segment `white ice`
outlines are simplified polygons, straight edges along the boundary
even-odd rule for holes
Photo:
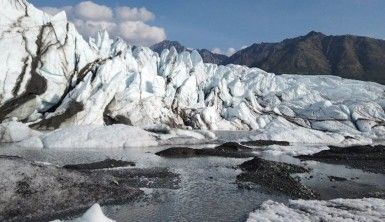
[[[115,221],[110,219],[105,216],[99,204],[94,204],[93,206],[84,213],[82,217],[72,220],[66,222],[115,222]],[[59,220],[55,220],[51,222],[62,222]]]
[[[365,198],[363,199],[336,199],[327,201],[311,200],[292,200],[287,204],[280,203],[269,200],[265,202],[255,211],[250,214],[247,222],[284,222],[288,221],[295,222],[333,221],[336,222],[341,221],[355,221],[359,222],[374,221],[385,221],[385,199]]]
[[[27,125],[16,121],[0,123],[0,143],[11,143],[21,148],[54,149],[66,150],[77,149],[109,149],[124,148],[147,147],[162,145],[195,144],[213,141],[217,138],[214,133],[203,130],[199,130],[193,131],[189,130],[162,128],[158,126],[146,127],[141,128],[139,127],[117,124],[108,126],[92,125],[73,126],[65,127],[52,131],[45,131],[41,132],[30,129]]]
[[[32,137],[37,136],[41,134],[36,131],[31,130],[28,126],[19,122],[12,120],[13,121],[5,122],[0,124],[0,143],[14,143],[26,140]]]
[[[259,69],[235,65],[220,66],[213,64],[205,64],[197,51],[177,53],[175,49],[165,50],[159,55],[148,48],[130,46],[120,39],[111,39],[107,32],[99,32],[95,39],[85,42],[72,23],[68,23],[64,11],[53,17],[40,11],[24,0],[0,0],[1,12],[0,60],[5,62],[0,64],[0,106],[12,99],[18,98],[29,90],[27,86],[34,77],[32,68],[48,82],[46,91],[22,104],[4,117],[10,119],[15,117],[28,123],[43,123],[43,128],[66,127],[92,125],[104,126],[106,116],[123,124],[139,126],[158,125],[166,125],[172,128],[209,130],[250,130],[259,132],[258,138],[306,143],[326,143],[333,144],[372,143],[372,140],[381,140],[385,138],[385,86],[375,83],[351,80],[330,76],[277,75]],[[42,119],[49,120],[56,119],[55,127],[43,122]],[[39,59],[37,68],[33,66],[35,59]],[[39,48],[44,50],[43,54],[37,55]],[[38,46],[36,43],[39,38],[42,42]],[[76,103],[79,110],[74,109]]]

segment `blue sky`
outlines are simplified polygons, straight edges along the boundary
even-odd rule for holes
[[[146,22],[150,25],[164,28],[167,38],[171,40],[177,40],[188,47],[212,49],[216,47],[224,50],[230,47],[238,49],[245,45],[249,45],[255,42],[276,42],[285,38],[303,35],[312,30],[323,32],[327,34],[352,34],[368,36],[385,39],[385,0],[237,0],[118,0],[93,0],[93,2],[113,8],[121,6],[138,7],[144,7],[155,15],[155,19]],[[45,0],[31,0],[32,3],[39,7],[45,6],[60,7],[67,5],[75,5],[82,1],[76,0],[61,1]]]

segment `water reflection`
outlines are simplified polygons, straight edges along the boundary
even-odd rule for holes
[[[235,183],[236,176],[241,172],[235,167],[248,159],[238,159],[211,157],[182,159],[168,159],[159,157],[153,154],[167,147],[117,149],[95,150],[74,150],[69,151],[47,150],[28,150],[9,147],[0,149],[0,154],[21,156],[27,159],[36,161],[47,162],[57,165],[74,164],[99,161],[109,158],[136,162],[137,168],[165,167],[181,175],[181,188],[176,190],[158,189],[146,189],[146,194],[143,198],[128,204],[116,206],[105,206],[104,209],[107,216],[118,221],[244,221],[250,212],[257,208],[260,204],[268,199],[285,202],[289,199],[284,195],[267,193],[262,188],[253,190],[241,189]],[[336,165],[320,163],[312,161],[302,162],[290,156],[281,156],[263,155],[268,159],[297,164],[304,164],[313,169],[310,173],[298,175],[303,183],[321,194],[324,199],[367,193],[385,186],[385,179],[384,175],[368,173],[358,170]],[[330,181],[329,175],[347,178],[350,180],[344,182]]]

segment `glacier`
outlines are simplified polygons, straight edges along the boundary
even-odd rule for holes
[[[285,221],[301,222],[322,221],[383,221],[385,217],[384,211],[385,209],[385,202],[383,199],[369,198],[364,198],[362,199],[335,199],[326,201],[312,200],[290,200],[288,204],[279,203],[270,200],[263,203],[259,209],[249,215],[247,222],[265,222],[274,221],[276,222]]]
[[[15,121],[11,121],[0,124],[0,143],[7,144],[18,147],[25,148],[61,150],[86,149],[115,149],[124,148],[147,147],[178,145],[193,145],[212,142],[216,140],[216,135],[210,131],[200,130],[193,131],[180,129],[171,129],[166,127],[162,128],[152,126],[150,127],[138,127],[121,124],[116,124],[109,126],[88,125],[65,127],[52,131],[40,131],[34,130],[22,123]]]
[[[78,126],[106,127],[115,124],[133,125],[143,128],[148,127],[167,126],[172,128],[216,131],[221,130],[233,131],[238,130],[252,131],[255,139],[267,139],[303,143],[346,143],[371,143],[385,138],[385,86],[376,83],[351,80],[333,76],[276,75],[259,69],[236,65],[221,66],[203,63],[201,56],[197,51],[177,53],[176,49],[165,50],[159,55],[148,48],[128,45],[121,39],[111,39],[106,31],[99,32],[96,37],[85,41],[72,24],[67,20],[65,11],[51,17],[24,0],[0,0],[0,47],[3,51],[0,55],[0,120],[4,125],[11,121],[18,121],[40,131],[50,131],[63,128],[68,129]]]
[[[330,145],[346,146],[361,144],[376,144],[385,142],[385,86],[377,83],[345,79],[333,76],[311,75],[276,75],[257,68],[235,65],[221,66],[204,62],[197,51],[187,51],[179,53],[174,47],[159,54],[146,47],[130,45],[118,38],[111,38],[107,31],[100,31],[94,38],[84,39],[68,19],[64,11],[54,16],[46,14],[25,0],[0,0],[0,149],[6,153],[43,153],[42,148],[54,153],[67,152],[75,161],[78,150],[88,154],[103,149],[100,155],[120,154],[120,148],[126,148],[135,158],[135,148],[149,156],[139,156],[145,164],[163,166],[161,161],[152,155],[154,150],[172,146],[202,145],[206,147],[217,143],[261,140],[284,141],[290,142],[290,146],[276,145],[250,147],[254,153],[265,157],[306,155],[329,149]],[[358,199],[306,200],[289,200],[282,202],[267,200],[249,215],[248,221],[311,221],[326,220],[379,221],[384,219],[384,200],[372,198]],[[211,182],[213,173],[226,174],[235,169],[236,160],[231,159],[225,167],[220,166],[225,162],[196,161],[198,168],[193,164],[182,164],[193,168],[176,168],[183,180],[197,182],[202,186],[216,186],[216,192],[229,184],[228,177],[222,178],[226,185]],[[83,216],[70,221],[115,221],[104,216],[100,205],[94,204]],[[306,166],[316,168],[317,162],[306,162]],[[28,167],[16,170],[24,176],[23,171],[28,172]],[[199,178],[210,177],[209,184]],[[158,147],[150,152],[143,147]],[[198,191],[189,183],[187,189]],[[59,154],[50,160],[63,158]],[[17,191],[13,186],[7,186],[11,191]],[[215,171],[208,168],[215,163]],[[15,167],[7,171],[13,175]],[[251,201],[239,196],[240,201]],[[255,209],[253,204],[247,213]],[[225,197],[227,192],[219,192]],[[189,171],[199,172],[192,175]]]

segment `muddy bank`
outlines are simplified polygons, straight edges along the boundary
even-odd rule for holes
[[[126,161],[110,159],[108,159],[101,161],[92,163],[80,164],[66,165],[62,167],[66,169],[77,170],[89,170],[106,169],[120,167],[127,167],[129,166],[134,167],[135,165],[135,163],[130,161]]]
[[[355,168],[370,172],[377,173],[385,174],[385,146],[380,145],[378,146],[354,146],[345,148],[330,146],[330,150],[325,150],[320,152],[313,155],[302,155],[296,157],[302,160],[313,160],[326,163],[346,165]]]
[[[252,151],[252,149],[234,142],[229,142],[216,147],[212,149],[210,148],[197,149],[185,147],[175,147],[164,150],[156,153],[156,155],[163,157],[172,158],[181,158],[202,157],[206,157],[210,156],[215,157],[240,158],[247,158],[256,156]]]
[[[96,178],[100,177],[101,178],[107,178],[112,181],[117,185],[121,184],[125,184],[133,187],[140,188],[160,188],[175,189],[179,188],[180,179],[179,175],[171,172],[165,168],[147,168],[143,169],[139,168],[121,168],[124,167],[133,167],[137,164],[131,161],[127,161],[110,159],[107,159],[102,161],[90,163],[82,164],[66,165],[62,167],[66,169],[82,172]]]
[[[170,172],[167,168],[148,168],[144,169],[136,168],[131,169],[124,169],[104,170],[100,170],[84,171],[82,172],[87,173],[94,177],[107,177],[117,185],[124,184],[136,188],[154,188],[179,189],[180,175]]]
[[[255,141],[251,141],[241,142],[242,145],[251,146],[268,146],[272,145],[289,146],[290,144],[291,143],[284,141],[280,141],[264,140],[257,140]]]
[[[257,184],[261,186],[270,191],[282,193],[293,198],[310,199],[316,198],[319,196],[317,194],[300,183],[298,179],[291,176],[291,174],[300,173],[305,173],[309,171],[302,167],[296,165],[271,161],[255,157],[254,159],[245,162],[239,166],[243,172],[237,176],[237,182],[241,187],[245,187],[249,183]]]
[[[93,164],[102,162],[106,157],[128,161],[136,161],[137,166],[145,169],[137,169],[133,167],[112,167],[108,165],[107,169],[70,170],[70,172],[81,173],[93,177],[102,178],[106,177],[94,174],[107,174],[114,179],[112,183],[116,185],[125,183],[132,187],[147,187],[156,189],[143,189],[147,194],[138,197],[126,204],[121,202],[112,205],[108,204],[103,207],[107,216],[117,221],[187,221],[244,221],[249,213],[266,200],[271,199],[278,202],[284,202],[288,199],[298,199],[287,194],[287,190],[280,191],[279,186],[290,186],[286,175],[269,183],[268,179],[261,176],[272,171],[271,166],[260,172],[260,179],[251,173],[261,168],[258,164],[243,165],[246,170],[241,171],[237,166],[250,159],[214,158],[190,158],[182,159],[160,158],[153,153],[162,150],[162,146],[145,148],[95,151],[85,151],[81,150],[67,151],[43,150],[24,151],[19,149],[1,150],[4,154],[13,155],[20,155],[31,160],[51,162],[61,166],[66,164],[83,163]],[[340,165],[316,163],[307,165],[312,168],[310,172],[292,176],[295,178],[300,177],[301,183],[320,195],[320,199],[375,197],[382,198],[384,193],[381,189],[385,184],[384,175],[367,173],[360,170],[350,169]],[[304,172],[307,170],[296,166],[300,161],[291,157],[278,156],[273,157],[261,154],[262,157],[272,161],[291,163],[285,166],[289,173]],[[176,178],[165,169],[180,173],[180,181],[178,190],[162,189],[164,187],[174,187]],[[237,175],[250,172],[250,181],[235,183]],[[238,147],[230,146],[222,149],[239,150],[245,149],[247,153],[250,148],[243,146]],[[193,148],[206,148],[210,145],[202,145]],[[55,216],[55,218],[65,218],[69,215]],[[274,171],[282,171],[278,166]],[[70,216],[77,216],[77,213],[71,213]],[[150,169],[155,166],[161,169]],[[267,165],[264,161],[261,165]],[[239,187],[244,185],[245,189]]]
[[[62,215],[88,208],[96,202],[103,204],[119,202],[127,202],[141,195],[142,191],[129,185],[124,183],[116,184],[111,176],[96,177],[93,175],[64,169],[59,167],[46,165],[41,165],[16,157],[0,156],[0,169],[1,173],[0,184],[0,221],[41,221],[50,219],[58,215]]]
[[[336,181],[341,182],[349,180],[347,178],[332,176],[328,176],[328,177],[331,182]]]
[[[160,188],[175,189],[179,188],[180,179],[178,174],[170,172],[165,168],[136,169],[132,168],[120,168],[123,166],[132,165],[132,162],[121,161],[108,159],[103,161],[85,164],[69,165],[62,167],[32,162],[19,157],[4,156],[0,156],[0,169],[2,177],[0,179],[0,221],[45,221],[67,215],[73,214],[88,208],[94,203],[107,204],[117,204],[126,203],[138,199],[143,192],[138,188]]]

